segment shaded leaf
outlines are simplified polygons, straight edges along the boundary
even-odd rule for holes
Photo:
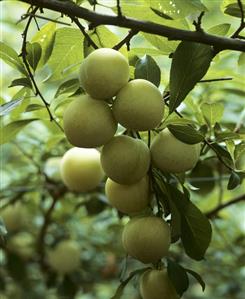
[[[7,232],[7,230],[4,223],[3,219],[0,217],[0,238],[2,238],[6,236]]]
[[[168,55],[173,52],[174,52],[177,47],[179,43],[178,41],[169,41],[167,38],[150,34],[146,33],[142,33],[143,37],[148,41],[156,48],[161,51],[162,54]]]
[[[12,67],[16,69],[20,72],[26,75],[27,75],[24,64],[23,63],[14,49],[13,49],[4,43],[2,42],[0,42],[0,58],[6,63]]]
[[[19,120],[8,124],[2,128],[1,129],[0,144],[3,144],[10,141],[28,124],[33,121],[38,120],[36,119],[28,119],[24,120]]]
[[[9,86],[8,85],[9,89],[11,87],[18,86],[22,86],[30,88],[32,88],[32,84],[29,78],[25,77],[26,78],[21,78],[13,80]]]
[[[79,66],[83,58],[83,37],[79,29],[71,28],[61,28],[56,31],[56,34],[52,53],[50,58],[48,64],[52,71],[51,75],[49,76],[48,80],[51,81],[59,80],[63,78],[63,73],[66,68],[66,76],[70,73],[75,71]],[[75,66],[76,67],[68,68],[71,66]]]
[[[73,93],[78,89],[80,84],[79,85],[79,80],[77,79],[70,79],[70,80],[63,82],[58,88],[55,95],[55,98],[61,95],[62,94],[69,93]]]
[[[9,102],[5,103],[4,104],[0,106],[0,116],[7,115],[9,113],[18,106],[20,105],[23,99],[15,99],[17,100],[13,100]]]
[[[45,109],[45,106],[37,104],[31,104],[29,105],[28,105],[25,111],[28,112],[34,111],[42,109]]]
[[[237,2],[234,1],[234,3],[232,3],[226,6],[225,11],[224,9],[224,13],[230,15],[234,17],[240,18],[242,17],[241,10]],[[245,11],[245,5],[243,4],[242,3],[243,7],[243,11]]]
[[[208,29],[208,33],[215,35],[219,35],[224,36],[228,33],[231,26],[231,24],[225,23],[224,24],[220,24],[212,27]]]
[[[161,71],[159,67],[155,61],[151,56],[147,55],[145,55],[145,56],[137,61],[135,68],[135,79],[143,79],[147,80],[151,82],[158,87],[160,83],[161,79]]]
[[[156,9],[152,8],[150,9],[157,15],[165,19],[172,20],[174,19],[170,16],[169,16],[166,14]]]
[[[185,98],[189,92],[193,89],[196,84],[206,73],[209,67],[213,57],[213,52],[211,47],[207,45],[199,44],[201,43],[185,42],[185,41],[180,43],[175,52],[173,58],[170,73],[170,100],[169,104],[170,112],[171,113],[176,109]]]
[[[195,144],[199,143],[204,140],[204,136],[201,133],[191,126],[186,124],[170,124],[172,125],[168,125],[168,128],[173,135],[178,139],[183,142],[189,144]]]
[[[26,50],[27,48],[27,55],[26,57],[28,62],[34,71],[35,70],[36,70],[38,64],[41,57],[42,49],[39,43],[35,42],[36,43],[27,43]]]
[[[232,170],[228,183],[227,188],[228,190],[232,190],[234,189],[241,184],[241,179],[238,173],[237,173],[233,171]]]
[[[245,53],[244,52],[240,54],[239,57],[238,61],[238,65],[241,66],[245,64]]]
[[[167,259],[167,269],[168,275],[176,290],[179,295],[182,296],[184,292],[188,289],[189,283],[189,279],[185,269],[182,266],[175,262],[169,259]]]
[[[200,106],[204,118],[207,123],[208,124],[212,126],[216,123],[220,121],[223,115],[224,110],[224,106],[222,103],[218,102],[214,103],[205,103]]]
[[[200,275],[194,271],[190,269],[186,269],[185,267],[186,272],[187,272],[194,277],[201,286],[202,288],[203,293],[204,291],[206,286],[205,283]]]
[[[234,168],[234,165],[233,160],[229,152],[222,146],[216,143],[211,143],[213,144],[209,144],[209,145],[214,151],[222,160],[222,162],[223,160],[225,164],[226,163],[229,167]]]
[[[32,42],[38,42],[40,45],[42,50],[40,62],[39,60],[39,67],[44,65],[48,60],[50,56],[53,49],[54,41],[55,37],[55,33],[56,25],[54,22],[50,22],[46,24],[35,34],[35,35],[32,40]]]

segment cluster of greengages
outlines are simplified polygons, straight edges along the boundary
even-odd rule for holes
[[[150,178],[148,174],[151,165],[165,172],[180,173],[192,169],[198,161],[200,152],[200,144],[191,145],[182,142],[175,138],[167,128],[163,130],[153,138],[150,148],[142,139],[132,138],[130,132],[152,130],[161,123],[164,111],[164,102],[161,94],[157,87],[147,80],[137,79],[129,81],[129,66],[127,61],[121,53],[112,49],[102,48],[94,51],[83,60],[79,74],[80,83],[86,94],[78,96],[69,104],[64,113],[64,129],[66,137],[74,147],[67,151],[61,161],[61,176],[65,184],[70,190],[80,192],[87,192],[99,185],[105,174],[108,178],[105,185],[105,192],[111,205],[131,217],[122,234],[122,243],[125,250],[128,254],[142,262],[155,264],[162,258],[167,255],[171,242],[169,226],[165,220],[152,214],[146,216],[142,212],[150,206],[152,195]],[[153,293],[156,299],[165,298],[177,298],[177,294],[167,275],[166,268],[149,270],[143,273],[140,282],[140,289],[143,299],[153,299]],[[126,129],[124,135],[115,135],[118,123]],[[94,149],[102,146],[101,151]]]

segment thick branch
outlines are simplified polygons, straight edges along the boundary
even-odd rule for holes
[[[219,51],[228,49],[233,50],[245,52],[245,42],[242,40],[217,36],[202,32],[184,30],[170,27],[163,25],[151,22],[120,16],[121,17],[116,16],[101,14],[89,10],[79,6],[70,1],[48,0],[20,0],[24,2],[43,8],[47,8],[67,15],[72,18],[76,17],[81,18],[89,22],[94,26],[105,25],[113,25],[153,34],[162,36],[166,37],[170,40],[179,40],[197,42],[210,45],[215,47],[219,49]]]
[[[243,194],[225,203],[219,205],[212,210],[206,213],[206,216],[209,218],[213,218],[223,209],[227,207],[237,203],[240,202],[245,201],[245,194]]]

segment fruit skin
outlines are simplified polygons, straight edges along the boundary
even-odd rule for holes
[[[164,102],[161,94],[157,87],[149,81],[142,79],[137,79],[131,81],[121,89],[117,95],[115,100],[113,104],[113,113],[117,121],[126,128],[141,131],[154,129],[161,121],[163,117],[164,109]]]
[[[82,88],[89,94],[93,97],[97,99],[108,99],[116,95],[117,92],[128,82],[129,78],[129,65],[127,59],[119,52],[115,50],[108,48],[101,48],[94,51],[85,58],[82,63],[80,69],[79,74],[79,78]]]
[[[191,169],[195,166],[198,161],[200,154],[200,144],[187,144],[181,141],[174,137],[167,128],[162,131],[156,136],[155,136],[153,140],[150,148],[153,165],[163,171],[175,173],[179,173],[184,172]]]
[[[106,175],[114,181],[120,184],[132,184],[137,182],[143,178],[146,174],[149,168],[150,164],[150,153],[148,148],[146,144],[141,140],[130,137],[124,135],[120,135],[115,137],[108,143],[102,148],[101,157],[101,163]]]
[[[99,185],[104,176],[104,173],[100,163],[100,153],[95,149],[77,148],[75,147],[70,149],[66,152],[62,158],[60,166],[60,170],[62,179],[64,183],[71,191],[86,192],[92,190]]]
[[[114,135],[117,129],[117,124],[114,118],[111,110],[107,103],[103,101],[99,101],[92,98],[88,95],[81,95],[71,102],[67,107],[64,113],[63,121],[65,134],[69,142],[73,145],[79,147],[89,148],[98,147],[108,142]]]
[[[9,239],[7,243],[7,248],[12,252],[16,254],[24,259],[28,259],[35,255],[34,239],[33,237],[30,233],[26,232],[21,232],[16,234]]]
[[[80,264],[80,249],[77,242],[70,240],[64,240],[59,243],[56,247],[48,252],[48,262],[51,268],[57,272],[63,274],[69,273],[72,272],[78,268]]]
[[[5,208],[0,214],[3,219],[5,225],[8,232],[14,232],[19,231],[27,227],[28,226],[29,218],[28,212],[24,206],[18,203],[13,205],[12,205]]]
[[[145,272],[141,275],[140,282],[140,293],[143,299],[178,299],[179,297],[177,293],[168,276],[167,271],[166,269],[160,270],[156,270],[150,269]]]
[[[119,184],[108,178],[105,185],[105,193],[111,205],[120,211],[127,214],[133,214],[139,212],[143,210],[148,206],[150,197],[149,190],[149,178],[146,176],[139,181],[134,184],[128,185]]]
[[[156,263],[158,260],[167,255],[170,245],[170,229],[167,223],[162,219],[158,217],[154,216],[149,216],[145,217],[136,217],[131,219],[126,225],[123,231],[122,238],[123,247],[128,254],[144,263]]]

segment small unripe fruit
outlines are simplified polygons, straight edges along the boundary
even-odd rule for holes
[[[150,148],[153,165],[161,170],[166,172],[179,173],[184,172],[191,169],[195,166],[198,161],[200,154],[200,144],[187,144],[179,140],[166,128],[156,136],[155,136],[153,140]]]
[[[92,149],[78,148],[75,147],[70,149],[66,152],[62,158],[60,167],[61,171],[61,176],[64,183],[71,191],[86,192],[92,190],[97,187],[103,178],[104,174],[100,161],[100,153],[96,149]]]
[[[51,157],[53,158],[49,158],[45,163],[44,168],[44,172],[48,177],[49,178],[55,181],[59,181],[61,180],[60,169],[61,157]]]
[[[4,223],[8,232],[12,232],[21,230],[26,227],[27,227],[29,220],[29,216],[26,208],[22,205],[18,203],[17,204],[11,205],[7,207],[2,211],[0,215],[2,216]]]
[[[49,251],[48,254],[48,262],[51,268],[55,271],[61,274],[64,274],[72,272],[78,268],[80,264],[80,249],[78,245],[75,241],[67,240],[63,241],[61,241],[54,249]]]
[[[158,217],[154,216],[148,216],[144,217],[134,218],[128,222],[123,231],[122,238],[123,247],[128,254],[144,263],[156,263],[160,259],[167,255],[170,245],[170,229],[167,223],[162,219]]]
[[[66,109],[64,113],[64,118],[63,118],[65,134],[69,142],[73,145],[79,147],[89,148],[98,147],[105,144],[113,137],[115,133],[117,128],[117,124],[114,118],[111,110],[107,103],[103,101],[99,101],[92,98],[88,95],[82,95],[77,98],[70,103]]]
[[[127,214],[132,214],[137,213],[143,210],[148,206],[149,202],[149,181],[148,177],[143,177],[140,181],[130,185],[125,185],[119,184],[108,178],[106,182],[105,188],[105,192],[111,205],[120,211]]]
[[[12,252],[13,252],[24,259],[28,259],[32,257],[35,253],[34,240],[33,236],[29,233],[25,232],[19,232],[21,233],[16,234],[8,240],[7,244],[7,248]]]
[[[101,163],[106,175],[114,181],[120,184],[132,184],[137,182],[145,176],[149,168],[150,164],[150,154],[149,150],[147,146],[142,140],[123,135],[115,137],[108,143],[103,147],[101,155]]]
[[[164,102],[161,94],[157,87],[149,81],[142,79],[137,79],[131,81],[121,89],[117,95],[115,100],[113,104],[113,113],[117,121],[126,128],[141,131],[154,129],[161,121],[163,116],[164,110]]]
[[[82,63],[80,69],[79,77],[82,88],[89,94],[93,97],[97,99],[108,99],[116,95],[117,92],[128,82],[129,78],[129,67],[127,59],[119,52],[115,50],[108,48],[102,48],[94,51],[86,57]]]
[[[179,297],[173,285],[168,276],[167,271],[166,269],[160,270],[152,270],[150,269],[145,272],[141,275],[140,282],[140,291],[142,298],[143,299],[178,299]]]

